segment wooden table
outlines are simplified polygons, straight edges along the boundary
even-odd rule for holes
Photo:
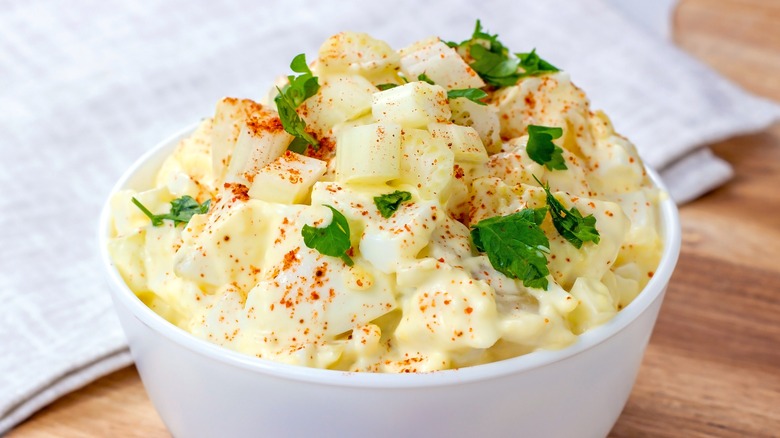
[[[716,153],[734,165],[737,177],[729,184],[682,208],[683,244],[682,253],[631,398],[611,435],[615,437],[667,436],[672,437],[732,436],[737,437],[780,436],[780,124],[762,133],[715,144]],[[753,92],[780,101],[780,0],[683,0],[675,17],[675,40],[680,46]],[[52,404],[15,429],[9,436],[140,436],[146,437],[169,436],[148,398],[133,366],[106,377]]]

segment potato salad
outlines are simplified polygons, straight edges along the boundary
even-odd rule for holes
[[[132,291],[154,312],[193,335],[241,353],[288,364],[348,371],[402,373],[436,371],[492,362],[543,349],[560,349],[574,342],[578,335],[609,320],[637,296],[653,274],[662,253],[657,204],[664,195],[652,184],[632,143],[615,132],[606,114],[591,109],[586,94],[571,82],[569,75],[532,50],[515,54],[478,22],[472,36],[461,42],[447,42],[433,36],[398,50],[364,33],[343,32],[328,38],[310,63],[303,54],[293,57],[290,74],[280,78],[264,99],[223,98],[212,116],[202,121],[168,156],[145,191],[120,190],[111,200],[112,235],[108,247],[113,263]]]

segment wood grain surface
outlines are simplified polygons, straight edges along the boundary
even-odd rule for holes
[[[610,437],[780,437],[780,124],[764,132],[715,144],[714,152],[734,165],[737,175],[729,184],[682,208],[683,244],[681,256],[634,389],[626,407]],[[681,47],[752,92],[780,101],[780,0],[682,0],[675,14],[674,39]],[[144,391],[135,368],[129,367],[68,395],[38,413],[10,433],[8,437],[163,437],[169,435]]]

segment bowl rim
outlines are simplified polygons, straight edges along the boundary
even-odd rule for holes
[[[539,350],[519,356],[489,363],[454,369],[419,373],[374,373],[331,370],[281,363],[240,353],[199,338],[167,321],[144,304],[126,284],[109,257],[107,244],[110,230],[110,201],[115,193],[125,188],[128,182],[150,159],[172,151],[181,140],[193,132],[197,125],[192,125],[172,135],[144,153],[127,169],[110,191],[101,211],[98,229],[98,241],[102,267],[110,284],[115,306],[124,306],[140,322],[158,334],[198,355],[236,368],[284,379],[339,386],[370,388],[419,388],[467,383],[497,378],[504,375],[525,372],[574,357],[608,340],[637,319],[664,293],[678,260],[681,243],[681,229],[677,206],[668,194],[668,190],[656,172],[644,166],[654,184],[661,190],[660,219],[664,247],[660,262],[649,282],[631,303],[621,310],[610,320],[579,335],[573,344],[558,350]]]

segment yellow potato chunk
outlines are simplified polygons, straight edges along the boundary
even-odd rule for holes
[[[455,89],[478,88],[484,87],[485,84],[478,74],[467,64],[454,48],[449,47],[438,38],[434,37],[418,42],[400,51],[401,55],[400,63],[403,74],[411,80],[416,79],[423,73],[429,77],[434,83],[443,87],[448,90]]]
[[[410,82],[410,83],[373,94],[372,112],[375,119],[382,122],[391,122],[399,124],[405,128],[423,128],[432,123],[449,121],[451,114],[445,89],[437,85],[431,85],[425,82]]]
[[[452,121],[457,124],[474,128],[478,133],[486,150],[491,154],[498,153],[501,149],[502,145],[500,134],[501,129],[498,115],[494,107],[487,105],[480,105],[466,98],[450,99],[449,104],[452,115]]]
[[[325,173],[327,165],[324,161],[287,151],[283,155],[265,166],[255,175],[249,191],[249,196],[254,199],[258,199],[270,202],[289,204],[300,203],[306,199],[314,183]]]
[[[344,128],[337,137],[336,172],[337,180],[341,182],[367,184],[380,184],[399,177],[400,169],[401,127],[394,123],[375,123],[366,125]]]
[[[217,188],[224,182],[235,182],[245,184],[261,168],[281,155],[292,140],[292,136],[284,131],[277,113],[249,99],[224,98],[217,105],[212,132],[212,162]]]
[[[351,32],[341,32],[327,39],[319,49],[318,58],[313,69],[320,75],[351,73],[352,74],[359,74],[369,79],[387,81],[382,78],[394,75],[398,68],[399,56],[386,42],[375,39],[365,33]]]
[[[434,139],[444,142],[453,151],[455,160],[460,162],[469,163],[484,163],[488,161],[488,155],[477,131],[472,128],[449,123],[433,123],[428,126],[428,129]]]
[[[403,131],[402,148],[401,177],[398,182],[412,185],[419,192],[421,199],[448,199],[453,178],[454,166],[454,156],[452,151],[442,142],[434,139],[428,131],[417,129],[408,129]]]
[[[330,136],[333,126],[343,122],[353,120],[363,115],[371,112],[372,98],[377,89],[373,84],[363,77],[355,75],[338,75],[323,79],[318,93],[308,99],[300,106],[298,111],[306,122],[307,128],[313,131],[320,137]]]

